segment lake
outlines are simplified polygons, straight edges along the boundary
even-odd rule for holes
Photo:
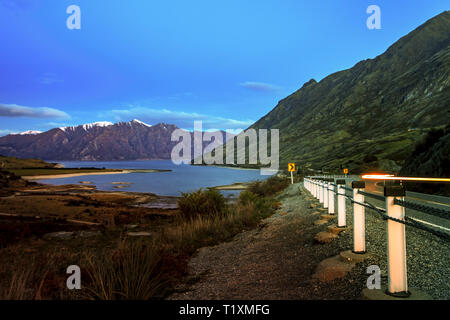
[[[66,184],[77,184],[81,181],[89,181],[100,190],[113,191],[148,192],[163,195],[178,196],[183,192],[191,192],[201,188],[232,184],[238,182],[244,182],[267,179],[269,177],[260,175],[260,170],[230,168],[226,167],[206,166],[176,165],[170,160],[143,160],[141,161],[110,161],[106,162],[98,161],[49,161],[60,163],[69,168],[95,167],[99,168],[118,169],[149,169],[172,170],[171,172],[160,172],[119,174],[111,175],[94,175],[52,179],[39,180],[40,183],[44,183],[57,185]],[[121,189],[114,188],[116,185],[111,182],[125,182],[132,183]],[[240,191],[220,191],[225,195],[235,195]]]

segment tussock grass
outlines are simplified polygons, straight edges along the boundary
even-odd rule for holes
[[[86,275],[88,284],[81,294],[82,298],[100,300],[112,300],[135,299],[146,300],[160,296],[167,283],[163,275],[161,265],[163,248],[155,240],[151,241],[139,241],[121,240],[115,250],[107,255],[99,253],[90,253],[85,256],[86,268],[87,266]]]

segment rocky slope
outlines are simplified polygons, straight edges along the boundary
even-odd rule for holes
[[[323,169],[333,173],[344,167],[350,168],[350,174],[378,168],[388,171],[397,171],[414,148],[415,144],[423,138],[430,128],[443,127],[450,122],[450,11],[446,11],[430,20],[399,40],[378,57],[360,62],[350,69],[334,73],[318,82],[313,79],[306,83],[297,91],[279,102],[275,108],[251,127],[265,129],[280,128],[280,158],[283,169],[287,162],[296,162],[300,169]]]
[[[410,157],[407,158],[404,165],[400,171],[400,175],[405,176],[434,177],[441,177],[450,178],[450,124],[444,129],[430,131],[424,140],[416,146]],[[431,184],[427,183],[409,183],[409,189],[421,192],[432,193],[437,193],[450,196],[450,183],[435,183]]]

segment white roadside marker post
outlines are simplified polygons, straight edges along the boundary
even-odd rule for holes
[[[388,219],[387,222],[387,247],[388,269],[388,284],[387,293],[394,296],[401,297],[407,297],[411,294],[408,292],[407,277],[406,246],[405,227],[403,223]],[[403,221],[405,220],[405,208],[394,204],[395,199],[403,200],[405,195],[405,190],[403,186],[386,186],[384,189],[384,194],[386,198],[386,206],[387,214],[389,217]]]
[[[318,191],[319,195],[319,201],[322,205],[323,203],[323,181],[319,181],[319,187]]]
[[[335,214],[335,204],[334,189],[335,189],[332,181],[329,182],[328,193],[328,214],[333,215]]]
[[[323,206],[324,208],[328,208],[328,181],[324,181],[323,194]]]
[[[366,252],[365,239],[365,207],[359,204],[355,203],[353,205],[353,253],[362,254]],[[358,190],[365,188],[365,181],[352,181],[353,194],[353,198],[355,202],[364,203],[364,195],[358,193]]]
[[[318,190],[317,180],[313,180],[314,182],[314,196],[317,200],[318,198],[318,194],[317,190]]]
[[[345,180],[341,179],[343,180],[338,180],[336,181],[338,192],[338,221],[338,225],[336,225],[340,228],[345,228],[346,226],[346,216],[345,195],[345,190],[344,188],[345,184]]]

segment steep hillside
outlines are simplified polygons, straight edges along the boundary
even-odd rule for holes
[[[428,133],[424,140],[420,142],[410,156],[406,160],[404,165],[400,171],[400,175],[405,176],[434,177],[441,177],[450,178],[450,124],[445,129],[437,130],[433,130]],[[450,196],[450,183],[419,183],[409,183],[409,189],[421,192],[432,193],[441,193]]]
[[[373,59],[367,59],[356,64],[353,68],[332,74],[317,83],[314,79],[304,84],[302,88],[280,101],[273,110],[254,124],[251,128],[280,128],[280,157],[283,169],[287,162],[296,162],[301,169],[310,168],[318,170],[337,171],[342,167],[348,167],[352,174],[375,168],[381,168],[386,171],[397,171],[414,148],[430,128],[443,127],[450,122],[450,11],[446,11],[430,20],[394,44],[383,54]]]

